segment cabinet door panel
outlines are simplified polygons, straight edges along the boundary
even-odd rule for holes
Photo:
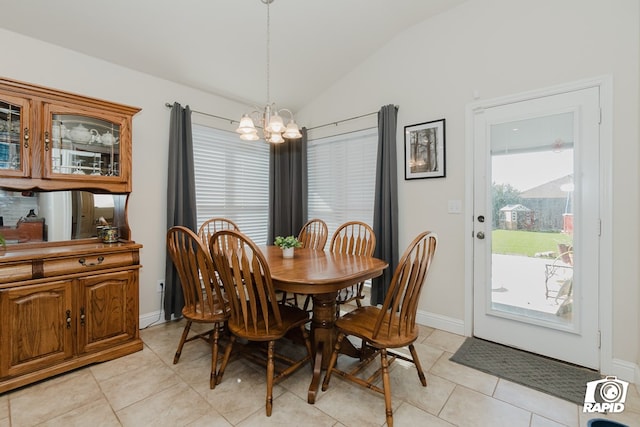
[[[75,328],[72,310],[72,281],[60,281],[41,285],[24,286],[0,291],[0,303],[2,327],[0,331],[0,376],[16,375],[33,371],[72,357],[73,353],[73,332]]]
[[[138,333],[137,280],[137,270],[98,275],[80,279],[79,296],[79,305],[80,319],[78,331],[78,352],[83,353],[96,351],[113,346],[115,344],[136,338]]]
[[[30,101],[25,98],[21,98],[0,94],[0,177],[26,177],[30,176],[30,157],[28,154],[30,146],[33,142],[31,139],[33,132],[31,128],[30,105]]]

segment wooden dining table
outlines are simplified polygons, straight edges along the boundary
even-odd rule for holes
[[[312,295],[313,309],[311,325],[312,344],[315,353],[312,379],[308,394],[308,403],[314,403],[318,388],[322,369],[326,369],[336,340],[337,332],[334,327],[336,316],[336,298],[339,290],[381,275],[388,263],[382,260],[368,256],[335,253],[304,248],[297,248],[293,258],[283,258],[281,248],[274,246],[262,246],[261,249],[268,263],[274,287],[279,290],[292,293]],[[347,347],[344,352],[354,357],[359,355],[354,347]]]

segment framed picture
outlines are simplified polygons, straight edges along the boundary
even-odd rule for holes
[[[405,180],[415,179],[445,177],[445,119],[432,121],[403,127],[405,131],[404,137],[405,139]]]

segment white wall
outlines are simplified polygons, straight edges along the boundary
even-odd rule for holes
[[[156,291],[156,281],[164,278],[165,271],[166,201],[168,142],[170,109],[165,107],[165,102],[180,102],[183,106],[189,104],[195,110],[215,112],[228,117],[240,117],[246,106],[124,68],[84,55],[0,29],[0,38],[3,42],[3,57],[0,69],[1,76],[142,108],[133,120],[133,191],[129,201],[129,220],[133,240],[145,245],[141,251],[140,302],[141,326],[158,318],[160,309],[160,296]],[[199,119],[194,115],[194,121]]]
[[[613,357],[636,364],[639,358],[638,219],[639,17],[638,0],[617,0],[606,2],[595,0],[470,0],[457,8],[408,29],[297,114],[298,121],[309,127],[377,110],[380,106],[391,103],[399,105],[397,140],[401,249],[420,231],[428,228],[439,233],[440,245],[428,286],[423,294],[420,309],[423,316],[440,325],[448,323],[454,330],[465,320],[464,253],[465,246],[464,224],[471,211],[466,205],[464,215],[447,214],[447,200],[465,198],[465,106],[474,100],[474,91],[482,100],[610,74],[614,80],[613,205],[613,284],[614,318]],[[447,178],[403,181],[403,126],[446,117]]]

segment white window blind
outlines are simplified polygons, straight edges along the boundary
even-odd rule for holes
[[[206,220],[213,217],[224,217],[234,221],[243,232],[259,245],[266,244],[268,223],[269,189],[269,146],[261,141],[253,142],[241,141],[237,134],[200,125],[194,124],[192,128],[196,190],[197,216],[198,227]]]
[[[308,218],[320,218],[327,223],[330,238],[338,226],[348,221],[361,221],[373,226],[373,215],[378,134],[377,127],[355,132],[308,141]]]

